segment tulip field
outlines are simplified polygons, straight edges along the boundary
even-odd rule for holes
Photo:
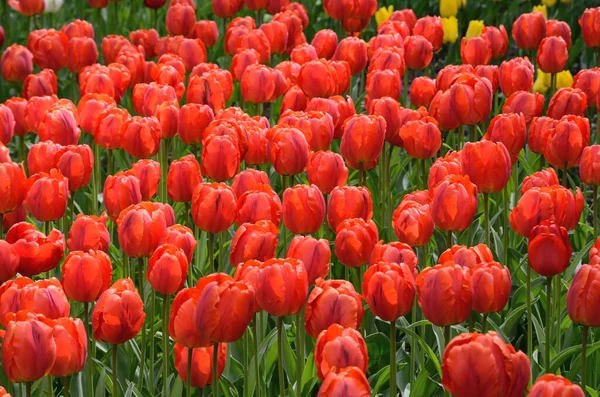
[[[600,129],[600,0],[1,0],[0,13],[0,397],[182,397],[393,397],[598,397],[600,393]]]

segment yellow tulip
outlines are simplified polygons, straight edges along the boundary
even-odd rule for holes
[[[570,71],[566,70],[557,74],[557,89],[564,88],[572,87],[574,79]]]
[[[466,34],[466,36],[467,40],[476,37],[480,36],[484,27],[485,27],[484,22],[481,20],[470,20]]]
[[[551,88],[551,73],[545,73],[538,69],[537,72],[537,77],[534,83],[533,87],[533,91],[544,94],[547,90]],[[565,88],[571,87],[573,83],[573,77],[570,71],[566,70],[561,72],[556,75],[556,89]]]
[[[548,17],[547,9],[546,5],[537,5],[539,6],[534,6],[532,12],[542,12],[545,18],[547,19]]]
[[[378,25],[389,20],[394,10],[393,4],[388,7],[382,7],[378,10],[376,11],[375,16],[376,21]]]
[[[542,4],[546,6],[547,7],[552,7],[556,4],[557,0],[542,0]]]
[[[443,43],[453,43],[457,41],[458,35],[458,21],[456,17],[452,16],[447,18],[442,18],[442,23],[444,32]]]
[[[458,12],[458,11],[462,5],[462,0],[440,0],[440,15],[443,17],[447,17],[456,16]]]

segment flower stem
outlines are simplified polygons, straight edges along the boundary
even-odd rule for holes
[[[445,326],[444,329],[444,335],[445,347],[447,347],[450,341],[451,331],[451,330],[450,326]],[[446,397],[450,397],[450,393],[444,388],[444,396]],[[443,351],[440,351],[440,357],[444,356],[443,355]]]
[[[26,395],[27,397],[31,397],[32,395],[31,389],[32,387],[32,383],[30,382],[26,382],[25,389],[26,387]]]
[[[215,235],[212,233],[208,233],[208,248],[209,252],[208,253],[208,257],[210,273],[214,273],[215,269],[214,268],[214,245]]]
[[[552,317],[551,298],[552,286],[552,277],[547,277],[547,285],[546,308],[546,343],[545,350],[546,350],[545,354],[546,360],[545,365],[546,363],[546,369],[545,373],[550,373],[550,347],[552,324],[551,325]]]
[[[218,357],[219,347],[217,342],[216,341],[213,345],[213,351],[212,374],[212,383],[213,397],[218,397],[219,393],[218,378]]]
[[[259,367],[259,353],[258,355],[259,350],[258,345],[259,347],[258,340],[258,314],[256,314],[253,323],[253,329],[254,351],[255,357],[254,355],[255,365],[255,380],[256,384],[255,389],[255,396],[260,397],[261,391]]]
[[[69,377],[65,377],[61,380],[63,381],[64,393],[64,397],[70,397],[70,381]]]
[[[191,394],[192,389],[191,384],[191,372],[193,356],[193,348],[188,348],[188,354],[187,369],[186,376],[187,374],[186,381],[186,387],[187,397],[191,397],[192,392]]]
[[[303,334],[304,330],[302,325],[303,321],[302,309],[296,315],[296,338],[297,346],[296,350],[297,360],[296,366],[297,386],[296,384],[297,392],[297,396],[301,397],[302,393],[302,376],[304,368],[304,357]]]
[[[396,331],[395,322],[391,320],[390,325],[390,370],[389,374],[390,388],[390,396],[395,395],[397,391],[396,380]],[[409,381],[413,382],[412,381],[413,373],[409,373]],[[414,350],[414,344],[411,348],[411,352],[415,351]]]
[[[284,369],[283,366],[283,338],[282,334],[283,328],[283,317],[278,317],[277,329],[278,351],[278,368],[279,382],[280,396],[285,397]]]
[[[586,390],[586,367],[587,343],[589,327],[584,325],[582,328],[582,334],[581,339],[582,337],[581,360],[581,386],[585,396]]]
[[[139,376],[138,383],[138,389],[141,393],[142,391],[144,381],[146,354],[146,328],[145,323],[142,328],[141,347],[141,356]],[[143,302],[145,303],[144,285],[143,268],[144,263],[143,258],[139,257],[138,260],[138,272],[139,292]]]
[[[532,332],[533,334],[532,313],[531,286],[531,266],[528,266],[527,269],[526,291],[527,297],[527,353],[531,363],[532,361],[533,343],[533,339]]]
[[[163,387],[164,395],[168,397],[168,389],[167,385],[168,379],[168,362],[169,356],[168,352],[169,348],[168,324],[169,318],[168,314],[169,304],[169,299],[168,295],[164,294],[163,297],[163,305],[162,322],[163,330],[162,328],[163,344]]]
[[[119,396],[118,395],[118,391],[117,370],[117,357],[118,345],[113,345],[112,352],[112,367],[113,389],[113,397]]]
[[[487,322],[488,314],[489,313],[484,313],[483,316],[481,328],[481,332],[484,333],[486,333]]]
[[[447,232],[447,249],[451,248],[452,246],[452,232],[453,231],[449,230]]]
[[[485,239],[486,243],[490,248],[490,239],[489,218],[489,197],[488,193],[483,193],[484,199],[484,219]]]

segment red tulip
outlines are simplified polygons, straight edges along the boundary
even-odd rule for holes
[[[212,10],[215,15],[220,18],[229,18],[231,17],[241,10],[244,4],[243,0],[212,0]]]
[[[402,126],[399,130],[400,137],[409,156],[419,159],[425,159],[435,156],[441,146],[442,140],[441,133],[438,127],[437,122],[433,117],[427,117],[420,120],[410,121]]]
[[[261,171],[250,168],[242,171],[235,176],[233,180],[232,187],[237,197],[241,197],[245,193],[249,191],[254,190],[264,184],[269,185],[270,183],[268,176],[264,171]]]
[[[312,39],[311,44],[316,50],[317,54],[319,58],[330,59],[332,58],[337,47],[338,43],[338,37],[336,33],[332,30],[327,29],[323,29],[316,32]]]
[[[551,374],[547,374],[538,378],[532,387],[527,397],[556,397],[560,396],[579,397],[584,397],[585,395],[580,386],[574,384],[564,377]]]
[[[590,252],[590,264],[584,264],[577,271],[569,288],[567,296],[567,307],[569,316],[573,322],[582,325],[596,327],[600,324],[598,314],[598,306],[594,305],[591,299],[595,296],[595,292],[600,275],[600,265],[592,256],[592,252],[594,248]]]
[[[487,38],[480,36],[474,37],[468,40],[463,36],[461,43],[460,51],[463,64],[469,64],[473,66],[483,65],[487,65],[490,61],[493,55],[491,45]]]
[[[184,252],[176,246],[172,244],[160,244],[148,261],[148,266],[146,278],[154,290],[164,295],[176,294],[184,285],[188,272],[188,259]]]
[[[166,31],[172,36],[182,35],[187,37],[192,34],[196,21],[195,10],[193,7],[183,4],[175,4],[169,6],[166,15]]]
[[[201,183],[195,189],[192,197],[191,214],[197,227],[209,233],[215,234],[227,230],[234,222],[236,215],[236,199],[235,194],[230,187],[222,183]]]
[[[282,72],[277,69],[271,69],[264,65],[256,64],[247,66],[240,82],[240,88],[243,100],[252,103],[262,103],[273,102],[287,91],[288,87],[288,83],[285,78]]]
[[[231,263],[235,268],[250,260],[265,261],[275,257],[278,240],[278,231],[277,227],[273,222],[266,220],[261,220],[255,223],[245,223],[240,226],[235,233],[232,239],[229,259]]]
[[[585,69],[581,70],[576,74],[574,78],[573,87],[582,90],[586,95],[589,107],[598,107],[598,93],[600,90],[600,68],[594,68],[590,69]]]
[[[68,195],[69,197],[68,180],[58,170],[53,169],[48,173],[38,173],[29,178],[27,182],[28,190],[25,200],[28,211],[38,220],[42,222],[56,221],[63,217],[66,210]]]
[[[190,383],[191,387],[200,388],[204,388],[212,384],[212,366],[214,350],[214,346],[200,347],[194,348],[192,353],[191,374],[191,379]],[[188,354],[188,348],[176,342],[174,350],[175,358],[175,368],[180,378],[184,383],[187,382]],[[227,344],[223,343],[218,345],[218,355],[217,360],[218,364],[217,379],[219,379],[225,367],[227,359]]]
[[[13,44],[4,50],[0,59],[0,70],[4,80],[12,82],[19,82],[24,81],[26,77],[32,73],[33,69],[33,54],[24,46]]]
[[[0,240],[0,282],[3,283],[15,277],[17,273],[20,260],[16,250],[5,240]]]
[[[376,165],[384,143],[386,123],[384,117],[375,116],[357,115],[346,120],[340,148],[341,153],[350,167],[362,170],[374,168]]]
[[[56,267],[64,254],[65,246],[64,235],[54,228],[47,236],[42,233],[37,231],[33,225],[25,222],[21,222],[12,226],[6,234],[6,241],[12,245],[19,258],[19,273],[26,276],[33,276],[52,269]]]
[[[269,158],[275,169],[281,175],[294,175],[302,172],[306,169],[310,153],[308,143],[304,135],[301,131],[295,128],[275,126],[268,132],[268,144],[267,149]]]
[[[485,26],[482,31],[482,36],[488,39],[490,43],[492,50],[492,59],[501,58],[505,55],[508,48],[508,36],[504,25],[500,25],[499,28],[492,26]]]
[[[415,296],[415,282],[412,270],[406,263],[380,262],[370,267],[369,267],[364,276],[362,292],[364,298],[375,315],[385,321],[394,321],[400,317],[409,313],[412,309]]]
[[[350,397],[369,397],[371,393],[370,387],[367,379],[363,371],[357,367],[348,367],[338,371],[330,371],[328,375],[323,382],[316,397],[332,397],[344,395]]]
[[[405,38],[404,42],[406,67],[409,69],[424,69],[431,63],[433,56],[433,47],[431,42],[424,37],[419,35],[413,35]]]
[[[131,258],[150,257],[160,243],[163,235],[166,228],[174,224],[174,216],[173,209],[169,206],[165,204],[148,202],[143,202],[129,206],[121,211],[117,223],[119,243],[122,251]]]
[[[547,116],[558,119],[565,115],[574,115],[583,117],[588,104],[587,97],[582,90],[575,88],[560,88],[553,96],[550,101],[547,112]]]
[[[555,20],[546,20],[546,36],[549,37],[553,36],[562,37],[566,43],[568,49],[570,48],[572,43],[571,36],[571,30],[569,24],[563,21]]]
[[[105,182],[103,190],[103,198],[107,212],[113,221],[117,219],[122,210],[123,210],[131,205],[140,203],[142,199],[140,184],[139,179],[133,174],[122,172],[118,172],[115,176],[109,175]]]
[[[461,231],[466,229],[470,224],[477,210],[477,187],[470,180],[468,176],[451,175],[447,177],[434,188],[431,207],[434,222],[440,229],[450,231]]]
[[[337,230],[338,227],[344,220],[352,218],[361,218],[367,221],[371,219],[373,215],[372,202],[371,195],[368,189],[364,187],[344,186],[334,188],[330,194],[327,211],[327,218],[329,226],[333,230]]]
[[[551,277],[565,271],[569,264],[572,251],[566,229],[551,221],[545,220],[533,228],[529,236],[528,253],[528,257],[530,265],[535,272],[546,277]]]
[[[433,45],[433,50],[437,52],[441,48],[443,39],[443,28],[441,18],[437,16],[427,16],[417,20],[412,30],[412,35],[419,35],[424,37]]]
[[[536,62],[540,70],[546,73],[556,74],[564,70],[569,57],[567,44],[563,38],[558,36],[551,36],[543,39],[540,44],[537,53]]]
[[[429,107],[431,101],[437,92],[436,84],[434,80],[426,76],[422,76],[414,79],[413,80],[410,87],[410,99],[411,103],[418,107],[424,106],[425,107]],[[388,127],[389,129],[389,122]]]
[[[392,224],[396,235],[399,241],[403,242],[411,246],[423,246],[429,243],[435,227],[432,217],[430,206],[431,200],[421,203],[407,199],[405,196],[394,212],[392,218]]]
[[[471,283],[473,310],[479,313],[492,313],[502,311],[506,305],[510,296],[512,286],[512,282],[509,269],[496,262],[490,262],[478,265],[471,269]]]
[[[544,96],[538,93],[531,93],[523,91],[516,91],[508,97],[502,109],[502,113],[522,113],[525,119],[526,124],[529,125],[533,118],[541,115],[544,108]]]
[[[508,150],[502,142],[496,143],[486,140],[474,143],[467,142],[461,152],[461,157],[463,174],[468,176],[473,183],[477,186],[477,191],[486,194],[500,192],[506,185],[510,177],[511,171],[511,161]]]
[[[336,230],[335,249],[335,253],[340,262],[346,266],[351,267],[358,267],[368,263],[373,249],[378,240],[378,231],[376,225],[372,220],[366,221],[360,218],[352,218],[346,220],[339,224]]]
[[[4,162],[0,164],[0,190],[2,194],[0,197],[0,214],[8,213],[15,210],[25,198],[28,190],[27,186],[28,184],[22,165],[12,162]]]
[[[256,300],[259,307],[274,316],[283,316],[296,314],[303,308],[308,292],[308,278],[306,270],[301,261],[293,258],[285,259],[270,259],[260,264],[260,268],[258,274],[256,290]]]
[[[438,259],[438,263],[444,264],[449,261],[461,266],[466,267],[472,270],[477,266],[483,264],[494,262],[494,258],[490,249],[484,244],[479,244],[473,247],[469,247],[458,245],[453,245],[441,254]]]
[[[338,61],[348,61],[352,75],[355,75],[361,72],[365,69],[367,62],[367,46],[366,42],[359,38],[350,36],[341,40],[338,45],[334,54],[331,60]]]
[[[549,168],[539,171],[526,177],[523,181],[520,191],[521,195],[522,195],[528,190],[534,187],[546,187],[550,186],[559,185],[558,178],[553,168]],[[580,166],[580,174],[583,175],[582,172],[584,172],[581,168],[585,166]],[[584,183],[590,183],[585,181],[583,176],[580,177]],[[587,151],[584,149],[584,153]]]
[[[68,180],[68,185],[69,191],[74,192],[82,188],[87,186],[90,180],[94,164],[94,157],[91,148],[87,145],[74,145],[70,146],[66,146],[59,150],[55,156],[56,167]]]
[[[23,15],[28,17],[44,13],[45,7],[45,0],[10,0],[7,5]],[[8,10],[5,11],[8,12]]]
[[[308,186],[306,185],[296,185],[296,186],[286,189],[283,195],[283,204],[282,211],[284,224],[288,230],[295,234],[307,234],[316,233],[321,226],[325,216],[325,202],[322,194],[315,185]]]
[[[543,153],[548,162],[555,167],[560,168],[573,167],[579,164],[583,150],[589,143],[590,136],[589,119],[575,116],[563,116],[554,126],[550,128],[545,136],[545,140],[543,146]]]
[[[72,251],[65,260],[62,266],[62,285],[66,294],[69,299],[79,302],[91,303],[97,300],[101,294],[109,288],[111,283],[113,270],[109,256],[105,252],[89,250],[85,252],[81,251]]]
[[[367,346],[360,332],[352,328],[345,328],[338,324],[333,324],[329,327],[320,333],[315,344],[315,363],[317,367],[317,377],[322,380],[332,371],[342,370],[349,367],[355,367],[360,368],[363,372],[367,372],[369,360],[367,350]]]
[[[600,10],[597,8],[587,8],[579,19],[578,21],[582,31],[582,36],[587,47],[593,48],[600,47],[600,28],[597,22],[600,17]]]
[[[546,21],[544,15],[540,12],[534,12],[522,14],[514,21],[512,29],[512,36],[517,46],[522,49],[527,50],[537,49],[540,43],[546,35]]]
[[[42,69],[51,69],[56,72],[67,65],[70,48],[69,39],[64,33],[51,29],[43,29],[30,32],[27,42],[27,47],[33,55],[34,63]]]

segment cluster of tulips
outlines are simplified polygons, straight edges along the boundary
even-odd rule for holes
[[[193,388],[235,396],[233,381],[221,378],[227,367],[242,368],[238,387],[246,396],[366,397],[405,395],[397,380],[405,376],[412,387],[432,380],[456,397],[585,396],[590,328],[600,327],[600,239],[598,237],[598,186],[600,185],[600,145],[589,145],[600,137],[587,115],[600,104],[600,68],[582,69],[565,85],[572,27],[540,12],[522,13],[510,29],[520,56],[505,60],[510,40],[504,26],[482,26],[459,44],[462,65],[434,65],[446,41],[443,19],[437,16],[417,17],[411,9],[390,12],[367,42],[361,36],[377,11],[377,0],[323,0],[323,9],[339,28],[317,30],[309,44],[305,33],[310,24],[307,6],[289,0],[211,0],[215,20],[197,20],[195,0],[144,0],[144,6],[156,10],[166,6],[164,26],[97,38],[93,24],[79,18],[57,29],[31,29],[24,46],[15,42],[5,48],[0,59],[1,81],[12,95],[0,104],[0,326],[2,327],[2,395],[70,395],[74,376],[84,377],[79,395],[94,396],[99,385],[115,395],[174,395],[177,375],[190,397]],[[559,374],[563,324],[570,320],[581,327],[580,370],[570,371],[578,386]],[[497,323],[506,317],[510,296],[525,294],[524,307],[512,320],[521,323],[526,354],[515,349]],[[389,361],[384,372],[369,365],[369,330],[388,323]],[[587,9],[579,19],[584,44],[600,51],[600,8]],[[571,230],[592,228],[588,264],[572,264]],[[46,0],[8,0],[10,8],[38,22],[36,15],[45,13]],[[544,324],[534,324],[535,293],[541,289],[531,270],[545,279],[545,300],[535,310],[546,315]],[[535,70],[549,75],[548,98],[534,90]],[[92,8],[127,7],[116,0],[87,0]],[[526,238],[527,255],[510,251],[510,240]],[[438,354],[426,342],[428,331],[438,338]],[[579,184],[592,186],[588,207]],[[135,361],[134,370],[119,372],[121,363]],[[276,345],[277,360],[260,353]],[[433,361],[437,375],[420,376]],[[211,59],[211,50],[223,48],[224,57]],[[106,355],[110,361],[101,372],[98,368]]]

